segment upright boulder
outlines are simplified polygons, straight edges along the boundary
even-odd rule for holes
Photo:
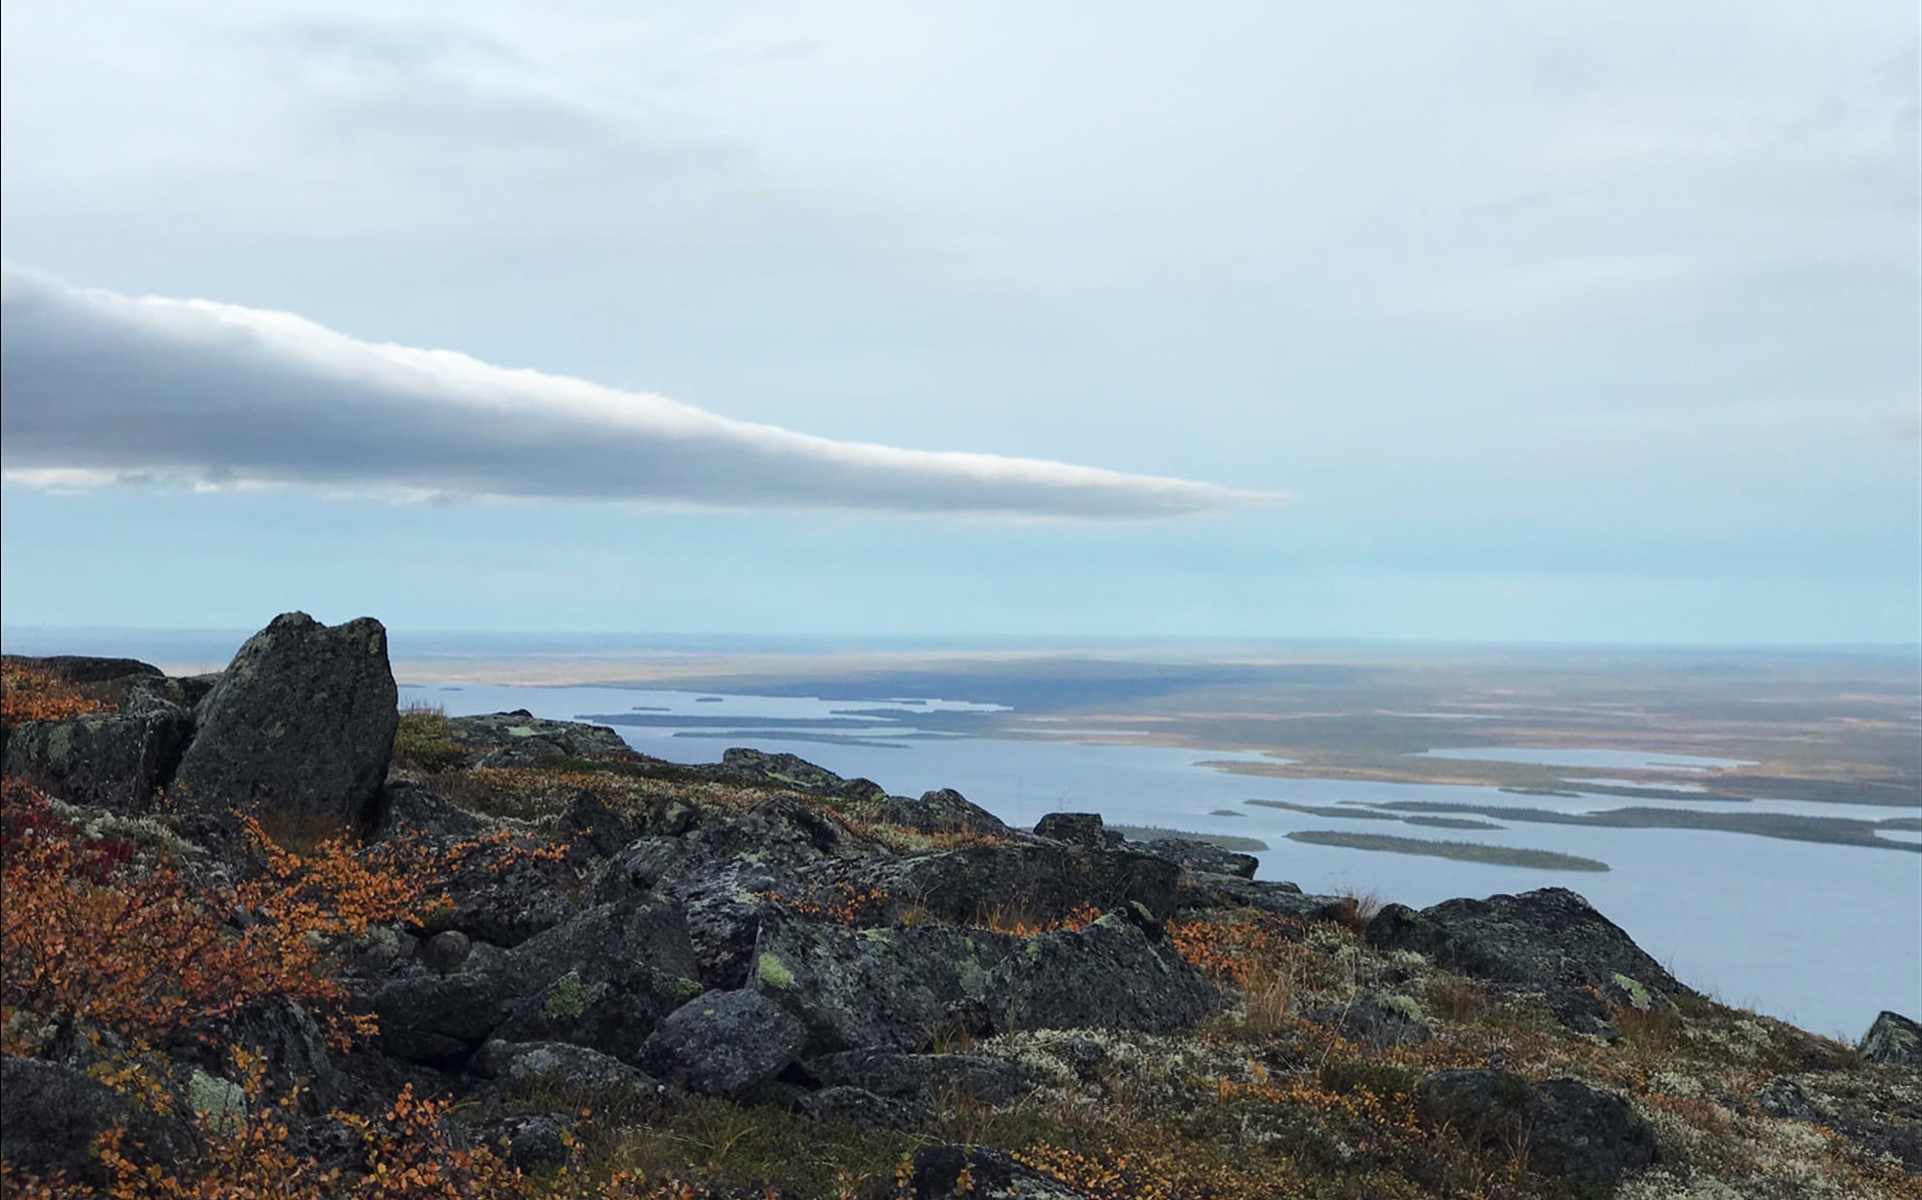
[[[198,730],[183,759],[176,779],[193,803],[210,808],[257,805],[295,827],[326,831],[366,821],[377,806],[398,722],[397,690],[389,664],[385,628],[375,619],[365,617],[330,628],[299,612],[281,615],[245,643],[198,708]]]

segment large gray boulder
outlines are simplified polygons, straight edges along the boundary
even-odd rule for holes
[[[698,1093],[735,1099],[743,1098],[794,1062],[808,1036],[801,1023],[757,992],[738,990],[709,993],[693,1000],[671,1013],[647,1040],[639,1058],[643,1069]]]
[[[381,984],[372,996],[372,1006],[379,1020],[378,1046],[385,1054],[401,1060],[444,1069],[457,1069],[486,1042],[505,1014],[506,1007],[524,988],[498,958],[476,955],[460,971],[443,976],[426,972],[401,976]]]
[[[1858,1054],[1863,1061],[1878,1063],[1922,1064],[1922,1024],[1894,1012],[1886,1010],[1880,1013],[1858,1044]]]
[[[376,810],[398,723],[397,690],[389,664],[385,628],[375,619],[362,618],[330,628],[299,612],[281,615],[245,643],[199,706],[197,732],[180,765],[178,781],[193,804],[209,808],[257,806],[277,824],[321,833],[367,822]]]
[[[587,1048],[564,1043],[515,1043],[491,1039],[473,1057],[469,1068],[476,1074],[527,1091],[547,1084],[587,1091],[627,1088],[646,1093],[658,1091],[658,1083],[637,1069],[609,1055]]]
[[[520,994],[509,1006],[494,1034],[509,1041],[560,1042],[584,1046],[632,1063],[659,1021],[702,990],[685,920],[677,904],[645,896],[596,906],[514,948],[505,961]]]
[[[770,896],[803,900],[870,854],[872,849],[818,810],[792,798],[776,796],[728,820],[712,821],[685,835],[641,838],[630,845],[600,873],[593,892],[598,899],[655,891],[674,897],[684,910],[700,965],[699,979],[711,989],[733,989],[745,986],[761,922],[782,909]]]
[[[1083,929],[1022,938],[999,933],[934,926],[862,929],[775,917],[763,923],[751,985],[800,1019],[809,1031],[808,1051],[817,1055],[856,1049],[924,1050],[947,1036],[1019,1029],[1123,1028],[1165,1032],[1192,1024],[1212,1008],[1219,993],[1176,955],[1166,940],[1119,916],[1107,915]]]
[[[1010,1029],[1121,1028],[1165,1033],[1192,1025],[1213,1009],[1220,996],[1216,989],[1180,958],[1156,925],[1144,928],[1142,923],[1111,913],[1080,930],[1066,930],[1028,938],[1005,962],[991,982],[991,1012]]]
[[[1412,950],[1426,955],[1445,968],[1493,982],[1541,988],[1624,986],[1622,978],[1666,995],[1689,995],[1689,990],[1581,896],[1567,889],[1551,888],[1515,895],[1494,895],[1485,900],[1454,899],[1417,911],[1398,905],[1388,905],[1370,921],[1364,940],[1382,950]]]
[[[1607,1184],[1658,1160],[1655,1130],[1620,1097],[1569,1077],[1536,1082],[1498,1070],[1446,1070],[1426,1076],[1417,1087],[1421,1111],[1428,1121],[1452,1127],[1470,1141],[1504,1149],[1526,1147],[1528,1169],[1539,1174],[1589,1184]]]
[[[809,1053],[875,1048],[911,1051],[924,1049],[941,1034],[952,1032],[982,1033],[990,1029],[996,970],[1015,949],[1017,940],[1004,935],[934,926],[866,930],[770,915],[763,921],[749,985],[798,1018],[807,1027]]]

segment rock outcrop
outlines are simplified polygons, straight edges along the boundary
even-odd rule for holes
[[[449,718],[449,737],[472,753],[471,765],[493,767],[531,766],[566,758],[586,758],[596,755],[628,755],[633,753],[616,731],[605,726],[537,718],[523,709],[505,713]]]
[[[1450,1126],[1472,1141],[1525,1153],[1530,1170],[1582,1183],[1604,1185],[1657,1161],[1655,1130],[1619,1096],[1567,1077],[1538,1082],[1496,1070],[1458,1070],[1433,1073],[1422,1080],[1418,1089],[1422,1110],[1427,1119]]]
[[[1892,1011],[1884,1010],[1877,1017],[1858,1044],[1858,1055],[1865,1061],[1875,1063],[1922,1064],[1922,1026],[1915,1021]]]
[[[701,1094],[735,1099],[745,1098],[795,1061],[808,1036],[803,1024],[756,991],[737,990],[708,993],[681,1006],[666,1017],[648,1038],[639,1055],[640,1065],[654,1074]]]
[[[1416,951],[1445,967],[1479,979],[1541,991],[1564,1024],[1579,1031],[1613,1035],[1602,999],[1612,996],[1638,1003],[1637,1007],[1692,993],[1615,925],[1574,892],[1556,887],[1522,894],[1451,900],[1417,911],[1401,905],[1387,905],[1368,923],[1367,943],[1383,950]]]
[[[197,730],[180,764],[176,781],[192,804],[210,810],[257,807],[283,826],[320,832],[366,824],[375,814],[398,723],[397,689],[389,665],[385,630],[378,621],[366,617],[330,628],[301,613],[283,614],[245,643],[198,706]]]
[[[5,774],[27,780],[77,803],[125,812],[144,812],[172,781],[193,733],[193,720],[188,710],[143,692],[138,703],[122,713],[84,715],[57,721],[27,722],[10,731],[5,743]]]

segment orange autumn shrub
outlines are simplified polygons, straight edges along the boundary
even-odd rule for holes
[[[10,726],[29,721],[50,721],[90,713],[111,711],[110,706],[100,701],[83,696],[74,686],[44,670],[14,659],[0,660],[0,725]]]
[[[45,793],[11,779],[0,785],[0,896],[0,1019],[0,1047],[8,1053],[30,1053],[29,1028],[59,1019],[145,1043],[199,1022],[219,1019],[262,997],[287,997],[312,1010],[338,1045],[371,1030],[367,1016],[351,1012],[326,960],[337,939],[365,934],[371,924],[415,920],[420,909],[438,897],[438,866],[426,848],[401,844],[358,853],[342,838],[323,841],[308,855],[284,851],[249,819],[242,823],[266,861],[259,876],[232,887],[196,888],[166,856],[150,854],[141,862],[126,843],[86,839],[55,815]]]

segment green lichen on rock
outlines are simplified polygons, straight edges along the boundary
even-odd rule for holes
[[[772,953],[762,953],[757,960],[757,972],[760,979],[767,986],[784,990],[794,986],[794,977],[790,968]]]
[[[188,1090],[189,1103],[195,1115],[213,1132],[224,1135],[236,1133],[247,1118],[247,1103],[244,1091],[238,1084],[197,1069],[191,1075]]]
[[[584,1012],[587,999],[585,989],[577,971],[571,971],[555,982],[550,989],[544,1005],[548,1017],[564,1020],[577,1018]]]
[[[1384,1006],[1392,1010],[1410,1022],[1425,1023],[1426,1017],[1419,1003],[1414,997],[1404,994],[1397,994],[1386,997],[1383,1001]]]
[[[1651,1008],[1652,1000],[1649,991],[1638,981],[1631,977],[1621,973],[1614,973],[1613,981],[1617,988],[1627,995],[1630,1005],[1638,1011],[1647,1011]]]

